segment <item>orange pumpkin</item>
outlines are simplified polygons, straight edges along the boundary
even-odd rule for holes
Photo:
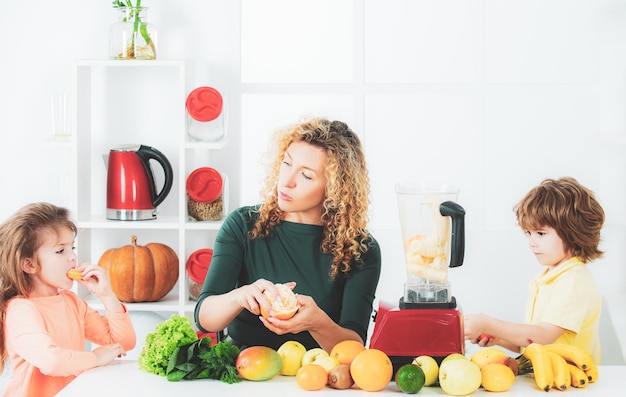
[[[170,292],[178,280],[179,270],[179,261],[176,252],[168,246],[160,243],[150,243],[145,246],[137,245],[137,237],[133,235],[131,239],[131,244],[118,248],[112,248],[104,252],[97,264],[105,269],[110,279],[111,288],[121,301],[128,302],[150,302],[157,301]]]

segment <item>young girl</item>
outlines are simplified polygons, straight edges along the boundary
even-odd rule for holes
[[[515,210],[519,225],[528,237],[530,248],[537,259],[545,268],[529,285],[529,296],[524,324],[511,323],[482,314],[464,316],[465,338],[482,346],[498,344],[514,352],[521,352],[523,348],[532,342],[547,344],[555,342],[572,344],[583,348],[591,353],[597,365],[601,361],[598,325],[601,307],[601,296],[595,281],[586,264],[602,256],[603,252],[599,250],[600,234],[605,218],[604,211],[590,190],[581,185],[573,178],[566,177],[555,180],[547,179],[533,189],[520,201]]]
[[[4,396],[52,397],[82,372],[93,367],[106,365],[116,358],[124,355],[136,345],[135,333],[129,316],[124,305],[120,302],[112,291],[104,269],[85,263],[77,265],[73,246],[77,228],[69,218],[69,211],[44,202],[28,205],[19,210],[0,226],[0,311],[2,318],[0,325],[0,373],[4,368],[4,362],[9,358],[13,374]],[[102,300],[107,315],[101,315],[70,290],[74,282],[66,274],[72,267],[82,271],[82,280],[77,281]],[[101,346],[90,352],[84,351],[86,339]]]
[[[200,330],[219,331],[227,327],[230,338],[239,346],[262,345],[278,348],[287,340],[297,340],[307,348],[320,347],[330,351],[337,342],[350,339],[365,343],[372,310],[372,306],[381,268],[381,255],[378,243],[367,230],[369,195],[369,178],[361,143],[357,135],[343,122],[314,118],[279,130],[271,147],[274,151],[265,184],[263,204],[239,208],[228,217],[217,236],[210,268],[196,307],[195,316]],[[287,283],[294,287],[299,305],[299,311],[289,320],[260,316],[261,308],[271,311],[263,291],[277,297],[278,292],[273,283]]]

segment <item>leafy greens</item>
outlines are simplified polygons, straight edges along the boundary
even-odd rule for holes
[[[157,325],[155,331],[146,336],[146,340],[138,359],[139,367],[147,372],[162,376],[165,376],[171,354],[180,346],[198,340],[198,337],[192,326],[191,322],[187,316],[173,315],[170,318],[163,321]]]
[[[235,365],[237,357],[240,351],[238,347],[227,340],[219,342],[213,346],[210,345],[211,338],[206,337],[201,339],[179,347],[175,350],[171,356],[167,367],[166,374],[168,380],[173,382],[185,379],[189,380],[194,379],[214,379],[231,384],[241,382]]]

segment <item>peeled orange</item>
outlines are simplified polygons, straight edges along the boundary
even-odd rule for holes
[[[385,353],[380,350],[370,348],[358,353],[352,361],[350,368],[351,375],[356,385],[363,390],[368,391],[379,391],[385,388],[391,380],[393,376],[393,366],[390,359]]]
[[[282,320],[286,320],[294,316],[298,310],[298,306],[296,296],[290,288],[283,284],[275,284],[276,287],[280,295],[280,299],[276,299],[268,290],[264,291],[264,296],[270,305],[272,314],[261,306],[261,313],[264,318],[274,317]]]
[[[346,340],[336,344],[331,350],[330,356],[338,360],[340,364],[350,365],[356,355],[366,349],[362,343],[355,340]]]

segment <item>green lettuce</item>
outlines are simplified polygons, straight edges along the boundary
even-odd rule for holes
[[[157,325],[155,331],[146,335],[146,340],[138,359],[139,368],[147,372],[161,376],[165,376],[170,359],[175,350],[179,347],[193,342],[199,339],[192,326],[192,324],[188,317],[174,314],[170,318],[163,321]]]

